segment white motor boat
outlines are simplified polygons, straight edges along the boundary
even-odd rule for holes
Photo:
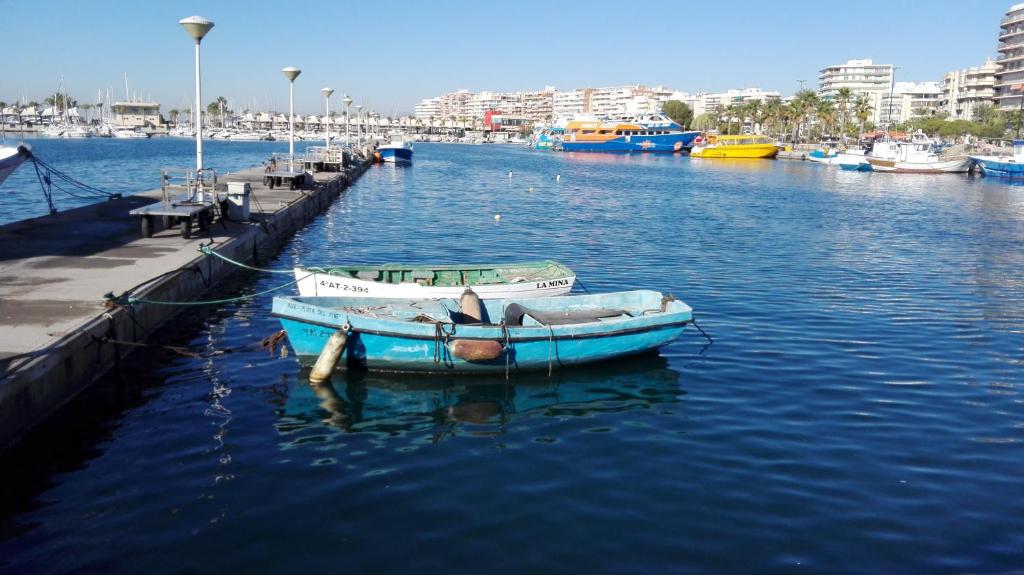
[[[919,130],[912,137],[911,142],[888,142],[890,151],[895,145],[894,155],[878,156],[873,153],[866,158],[873,171],[901,173],[963,173],[968,171],[972,162],[971,157],[964,155],[959,155],[948,157],[942,157],[935,151],[934,142]]]
[[[15,146],[0,146],[0,185],[5,180],[7,176],[15,170],[20,165],[31,156],[31,147],[27,144],[22,144]]]
[[[112,137],[117,138],[122,138],[145,139],[150,137],[150,135],[146,133],[127,128],[117,128],[110,131]]]

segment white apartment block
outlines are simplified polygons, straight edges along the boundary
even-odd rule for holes
[[[569,117],[576,114],[590,113],[590,98],[594,90],[591,88],[585,88],[569,91],[556,91],[553,95],[553,115],[557,118],[562,118]]]
[[[650,88],[640,85],[602,88],[584,88],[560,92],[550,85],[539,91],[519,92],[505,92],[483,91],[474,94],[465,90],[422,100],[415,106],[415,116],[423,121],[432,117],[436,119],[482,119],[487,111],[497,111],[505,114],[532,118],[536,120],[548,121],[580,114],[615,115],[659,112],[665,101],[690,96],[661,86]]]
[[[996,61],[997,68],[994,77],[994,97],[997,107],[1004,110],[1017,110],[1021,105],[1021,99],[1024,95],[1024,4],[1016,4],[1010,8],[1000,23],[997,50],[999,54]]]
[[[893,86],[891,94],[887,93],[881,98],[881,123],[885,124],[905,122],[913,118],[933,115],[939,112],[942,89],[940,82],[896,82]]]
[[[782,99],[778,91],[766,91],[759,88],[746,88],[744,89],[731,89],[721,93],[701,93],[696,96],[696,105],[691,105],[695,116],[705,113],[715,113],[727,106],[741,105],[753,101],[766,102],[774,100],[778,101]],[[681,100],[688,103],[686,100]]]
[[[821,70],[819,74],[819,96],[834,98],[840,88],[848,88],[855,96],[860,95],[866,97],[873,111],[870,121],[877,124],[884,120],[882,98],[889,93],[893,77],[894,70],[892,65],[874,64],[871,58],[870,59],[850,60],[843,64],[828,66]]]
[[[977,107],[983,105],[994,105],[995,92],[994,87],[997,64],[989,58],[983,65],[947,73],[943,77],[940,104],[941,110],[947,112],[949,119],[973,120]]]
[[[553,104],[553,97],[555,93],[555,88],[547,85],[543,90],[536,92],[526,92],[522,93],[522,108],[521,115],[540,120],[550,121],[554,119]]]
[[[442,117],[441,109],[442,109],[442,97],[436,97],[434,98],[423,99],[415,105],[415,117],[422,120],[428,120],[432,118],[436,119]]]

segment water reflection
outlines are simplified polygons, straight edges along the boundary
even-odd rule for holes
[[[755,158],[716,158],[712,159],[700,158],[691,158],[691,169],[709,169],[722,168],[733,171],[750,172],[765,172],[774,168],[773,164],[774,160],[761,159]]]
[[[679,402],[684,394],[678,383],[679,373],[669,367],[666,359],[656,354],[646,354],[628,360],[557,372],[550,377],[543,373],[522,375],[508,382],[502,376],[454,376],[408,375],[355,372],[336,373],[330,382],[319,385],[308,384],[308,371],[298,372],[288,398],[275,425],[285,447],[300,445],[310,430],[320,433],[327,429],[348,433],[372,433],[398,437],[410,433],[429,433],[435,441],[456,434],[463,428],[472,428],[472,433],[500,435],[508,423],[530,417],[574,417],[651,408],[655,405]]]

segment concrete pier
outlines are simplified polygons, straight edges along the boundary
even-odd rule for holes
[[[185,240],[176,229],[158,230],[151,238],[142,238],[140,220],[127,212],[161,198],[158,190],[0,226],[0,377],[0,450],[9,446],[131,352],[157,328],[185,308],[177,306],[137,304],[127,307],[109,304],[103,297],[108,293],[119,295],[144,283],[132,295],[155,301],[191,301],[216,288],[219,282],[239,268],[218,259],[199,254],[199,244],[213,241],[213,249],[235,260],[249,263],[271,254],[280,244],[329,206],[332,201],[370,165],[359,161],[345,171],[315,173],[313,186],[301,190],[271,189],[263,185],[262,167],[222,176],[220,182],[248,182],[252,187],[252,208],[250,222],[216,221],[205,231]]]

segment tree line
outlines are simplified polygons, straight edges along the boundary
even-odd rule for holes
[[[722,106],[715,110],[694,117],[692,109],[684,102],[670,100],[663,105],[663,112],[686,129],[706,131],[715,130],[723,134],[737,134],[745,129],[772,136],[781,141],[801,142],[806,141],[816,142],[826,139],[843,139],[856,141],[861,134],[875,130],[877,126],[869,120],[873,114],[873,107],[865,96],[853,94],[849,88],[840,88],[834,97],[823,98],[813,91],[808,89],[798,91],[789,103],[778,100],[754,100]],[[905,122],[894,122],[888,128],[893,131],[910,132],[920,129],[932,137],[952,138],[968,135],[987,138],[1002,138],[1016,129],[1023,115],[1018,111],[1001,111],[990,105],[981,105],[975,109],[971,120],[950,120],[947,113],[934,110],[915,109],[913,118]]]

